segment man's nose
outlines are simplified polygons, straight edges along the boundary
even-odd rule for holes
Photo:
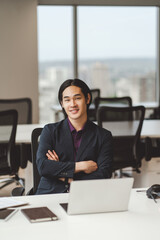
[[[75,106],[76,104],[75,100],[73,98],[71,101],[71,106]]]

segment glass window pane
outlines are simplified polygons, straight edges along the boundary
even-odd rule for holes
[[[54,114],[52,110],[51,111],[51,106],[58,103],[57,99],[58,91],[59,87],[63,81],[69,78],[73,77],[73,57],[72,25],[72,7],[48,6],[39,6],[37,10],[38,12],[38,42],[39,64],[39,96],[40,118],[40,122],[45,122],[54,121]]]
[[[132,97],[133,103],[148,102],[153,102],[157,101],[156,90],[156,63],[157,59],[156,52],[156,37],[157,25],[156,16],[157,11],[156,7],[99,7],[78,7],[78,31],[79,77],[85,80],[89,84],[91,88],[100,88],[102,96],[110,97],[115,96],[124,96],[128,95]]]

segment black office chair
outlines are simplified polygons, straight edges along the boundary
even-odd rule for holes
[[[160,138],[153,138],[151,139],[150,137],[146,137],[145,140],[145,159],[146,161],[150,161],[152,158],[156,157],[160,157]],[[152,115],[151,113],[148,120],[149,122],[149,119],[153,119],[155,120],[160,119],[160,107],[158,107],[154,109]]]
[[[91,89],[92,99],[92,107],[89,108],[88,112],[88,116],[89,120],[94,121],[96,121],[96,114],[95,103],[95,99],[98,97],[100,97],[100,89],[96,88],[95,89]]]
[[[104,106],[119,107],[131,107],[132,105],[132,101],[131,97],[127,96],[123,96],[125,97],[109,97],[111,98],[105,97],[106,98],[102,97],[97,97],[94,102],[95,104],[96,111],[100,106]]]
[[[39,186],[40,177],[37,167],[36,160],[36,156],[38,148],[38,147],[41,133],[43,129],[44,128],[37,128],[33,130],[31,138],[32,155],[33,172],[33,187],[28,194],[31,195],[35,194],[37,190],[38,184]]]
[[[160,157],[160,139],[158,138],[151,139],[150,137],[146,137],[145,140],[145,159],[146,161],[150,161],[152,158],[156,157]]]
[[[160,119],[160,106],[155,108],[154,108],[152,113],[149,115],[149,119]]]
[[[41,134],[43,128],[37,128],[33,130],[31,138],[31,142],[32,156],[33,172],[33,187],[31,189],[26,195],[34,195],[36,193],[38,185],[40,180],[40,176],[38,172],[36,161],[36,155],[38,147],[39,142],[39,138]],[[14,189],[13,188],[12,195],[13,196],[19,196],[23,195],[23,194],[25,190],[23,187],[18,187]]]
[[[23,186],[23,180],[18,176],[18,172],[20,164],[19,160],[17,160],[16,155],[15,140],[17,125],[18,118],[18,114],[16,110],[9,110],[5,111],[1,111],[0,114],[0,176],[4,176],[9,175],[11,176],[8,178],[2,178],[1,180],[1,184],[0,189],[1,189],[10,184],[14,182]]]
[[[32,122],[32,102],[30,98],[20,98],[16,99],[0,99],[0,111],[6,110],[13,109],[17,110],[18,114],[18,124],[31,124]]]
[[[132,136],[115,136],[113,137],[114,149],[113,168],[113,172],[117,171],[115,170],[120,170],[121,177],[123,174],[122,168],[131,167],[139,173],[140,172],[139,168],[141,167],[141,161],[144,156],[144,145],[141,143],[140,138],[141,131],[144,118],[145,110],[146,109],[142,106],[137,106],[135,107],[102,107],[98,108],[97,113],[97,117],[98,125],[102,127],[103,127],[103,123],[106,122],[106,128],[107,126],[107,122],[113,122],[118,124],[118,122],[123,121],[124,123],[124,132],[125,130],[125,124],[135,124],[135,129]]]
[[[20,98],[16,99],[0,99],[0,111],[6,110],[13,109],[17,110],[18,114],[18,124],[31,124],[32,122],[32,102],[30,98]],[[21,168],[26,168],[28,159],[29,160],[31,160],[31,148],[30,144],[26,144],[22,143],[22,144],[16,146],[17,150],[17,159],[19,155],[20,160]]]

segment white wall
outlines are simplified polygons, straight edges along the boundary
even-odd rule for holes
[[[37,0],[0,0],[0,98],[10,98],[31,97],[33,104],[33,121],[34,123],[38,122],[39,117],[38,108],[38,69],[37,46]]]

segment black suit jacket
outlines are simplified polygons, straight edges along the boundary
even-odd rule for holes
[[[36,194],[40,194],[59,193],[66,192],[68,186],[62,181],[58,178],[72,178],[75,180],[100,179],[106,178],[110,178],[112,173],[112,161],[113,157],[112,140],[112,136],[110,132],[98,126],[91,121],[87,121],[82,138],[82,140],[76,156],[76,160],[74,162],[74,149],[72,137],[69,127],[67,118],[60,122],[46,125],[43,130],[41,134],[40,141],[37,153],[37,165],[38,169],[41,179]],[[83,173],[85,172],[74,173],[75,167],[75,162],[82,161],[86,161],[91,160],[97,162],[98,168],[96,171],[89,174]],[[55,151],[59,157],[59,161],[47,160],[46,154],[48,150],[55,150]]]

